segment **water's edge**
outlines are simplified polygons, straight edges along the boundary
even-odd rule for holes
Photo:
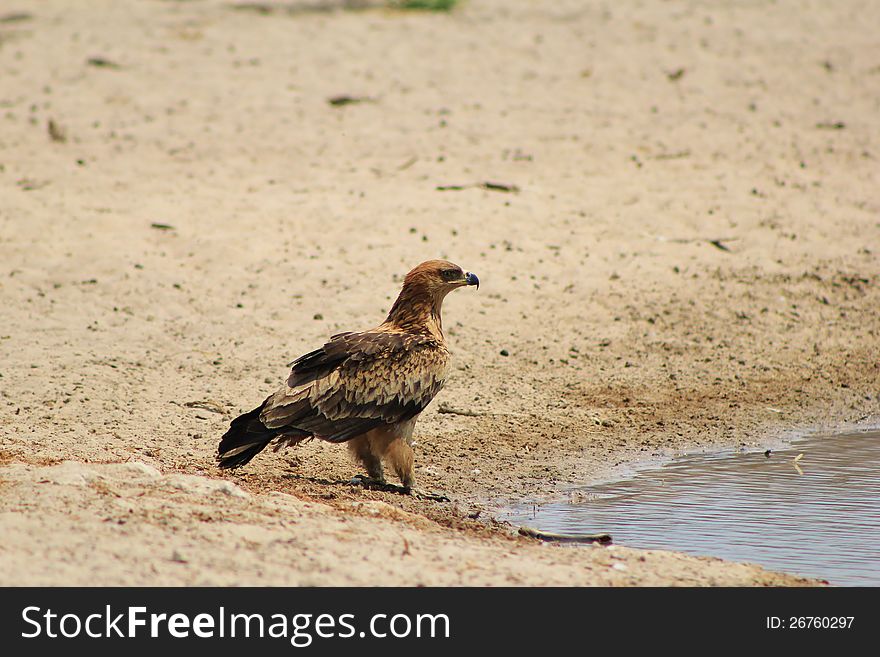
[[[584,485],[570,486],[552,500],[521,500],[495,513],[497,519],[553,532],[611,532],[617,545],[677,551],[759,564],[774,570],[828,579],[839,584],[880,584],[880,552],[872,555],[870,547],[858,548],[859,542],[880,545],[880,523],[869,514],[870,505],[880,505],[880,495],[869,491],[880,490],[880,475],[867,474],[875,467],[880,474],[880,433],[877,425],[850,425],[830,429],[826,427],[776,432],[747,447],[721,449],[701,449],[645,459],[619,467]],[[811,456],[806,477],[790,452],[804,448]],[[843,525],[848,526],[854,542],[840,536]],[[825,554],[814,546],[823,544],[833,553]],[[876,559],[877,571],[865,560]],[[613,526],[601,525],[605,517]],[[772,450],[765,463],[764,451]],[[788,456],[793,463],[782,464]],[[857,443],[860,436],[869,442]],[[866,457],[870,467],[862,467]]]

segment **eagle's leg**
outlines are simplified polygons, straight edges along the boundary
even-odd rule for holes
[[[387,461],[399,478],[403,487],[407,491],[411,491],[414,485],[414,456],[412,448],[404,439],[398,438],[390,442],[385,449],[384,456]]]
[[[418,499],[446,502],[451,500],[444,494],[415,489],[414,462],[414,454],[411,445],[407,439],[399,438],[389,442],[385,450],[384,457],[400,479],[402,485],[400,492],[410,495]]]
[[[348,447],[353,456],[366,470],[369,480],[364,482],[362,477],[361,483],[368,484],[372,483],[381,484],[385,483],[382,463],[380,456],[374,453],[371,447],[368,437],[365,435],[354,438],[348,442]]]

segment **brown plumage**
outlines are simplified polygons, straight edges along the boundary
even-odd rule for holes
[[[407,274],[401,291],[385,321],[377,327],[363,332],[350,332],[334,335],[322,347],[295,360],[285,386],[266,399],[261,406],[236,418],[221,440],[217,456],[221,469],[243,466],[274,440],[277,448],[315,437],[335,444],[347,442],[353,455],[366,469],[371,479],[383,483],[383,459],[393,468],[405,488],[410,489],[414,482],[413,469],[412,434],[418,416],[440,390],[445,382],[449,354],[442,329],[441,308],[443,300],[450,291],[466,285],[479,285],[478,277],[445,260],[431,260],[421,264]]]

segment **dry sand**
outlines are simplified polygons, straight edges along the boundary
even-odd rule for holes
[[[309,2],[240,7],[216,0],[65,1],[4,3],[0,21],[0,571],[1,584],[814,584],[751,566],[627,548],[560,549],[511,535],[511,528],[487,518],[507,500],[548,498],[634,461],[688,450],[767,445],[786,433],[880,422],[880,194],[880,45],[876,2],[525,2],[470,0],[449,14],[333,9]],[[439,255],[477,273],[484,285],[447,298],[444,319],[456,363],[446,388],[417,425],[417,475],[423,487],[445,491],[453,502],[441,503],[352,488],[345,483],[356,471],[341,448],[315,443],[260,456],[240,473],[220,473],[213,464],[218,439],[233,416],[256,405],[284,380],[287,363],[334,332],[368,328],[382,320],[408,268]],[[509,192],[478,186],[486,180],[516,187]],[[362,101],[331,105],[341,95]]]

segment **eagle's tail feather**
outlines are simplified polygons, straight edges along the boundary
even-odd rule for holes
[[[291,427],[271,428],[266,427],[260,419],[260,414],[265,403],[261,406],[233,420],[227,432],[222,436],[217,455],[218,467],[226,469],[236,468],[246,464],[260,452],[267,447],[272,440],[279,435],[299,432]],[[304,434],[304,438],[311,434]]]

